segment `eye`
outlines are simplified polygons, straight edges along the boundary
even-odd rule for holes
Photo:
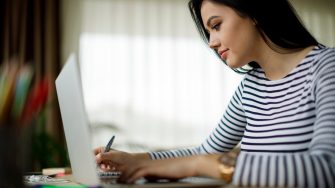
[[[210,28],[213,30],[219,31],[220,30],[221,22],[216,24],[215,24]]]

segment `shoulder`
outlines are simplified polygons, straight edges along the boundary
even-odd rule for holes
[[[329,62],[334,62],[335,50],[335,48],[326,48],[328,47],[325,48],[322,50],[321,51],[318,55],[318,60],[322,62],[324,61]]]
[[[312,72],[314,83],[316,87],[320,86],[320,84],[323,85],[323,84],[335,79],[335,48],[331,48],[325,47],[319,51],[316,55],[314,60]]]
[[[330,68],[335,68],[335,48],[324,47],[319,50],[318,51],[315,55],[314,71],[319,74],[325,71]]]
[[[261,68],[255,68],[249,71],[245,74],[244,75],[238,86],[236,90],[236,93],[238,93],[241,95],[242,95],[246,87],[250,89],[251,88],[256,85],[258,85],[266,80],[264,72]]]
[[[267,77],[266,79],[265,74],[263,70],[264,69],[258,68],[253,68],[253,69],[249,71],[249,72],[245,74],[244,79],[241,81],[244,83],[250,84],[251,83],[255,84],[257,83],[261,83],[267,81]]]

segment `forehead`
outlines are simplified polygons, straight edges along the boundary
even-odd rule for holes
[[[218,3],[208,0],[204,0],[201,5],[200,11],[202,20],[204,24],[205,25],[207,21],[210,17],[215,15],[216,16],[222,16],[234,12],[231,8],[223,4]]]

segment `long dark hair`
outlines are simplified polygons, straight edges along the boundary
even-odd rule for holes
[[[280,53],[288,53],[296,51],[312,45],[318,45],[317,41],[304,26],[296,13],[296,12],[288,0],[210,0],[213,2],[227,6],[233,9],[242,17],[248,17],[254,21],[258,30],[266,43],[272,49]],[[200,10],[203,0],[190,0],[188,4],[192,17],[203,40],[208,43],[209,39],[209,35],[206,31],[202,22]],[[251,62],[246,66],[239,68],[233,70],[239,73],[245,73],[254,68],[260,66],[255,62]],[[214,52],[219,56],[216,51]]]

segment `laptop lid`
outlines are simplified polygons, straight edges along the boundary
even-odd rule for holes
[[[56,88],[60,109],[67,146],[72,170],[75,180],[86,185],[99,185],[100,183],[97,173],[96,168],[95,160],[91,143],[89,123],[85,108],[82,90],[80,73],[78,64],[75,55],[71,53],[55,82],[56,84]]]

